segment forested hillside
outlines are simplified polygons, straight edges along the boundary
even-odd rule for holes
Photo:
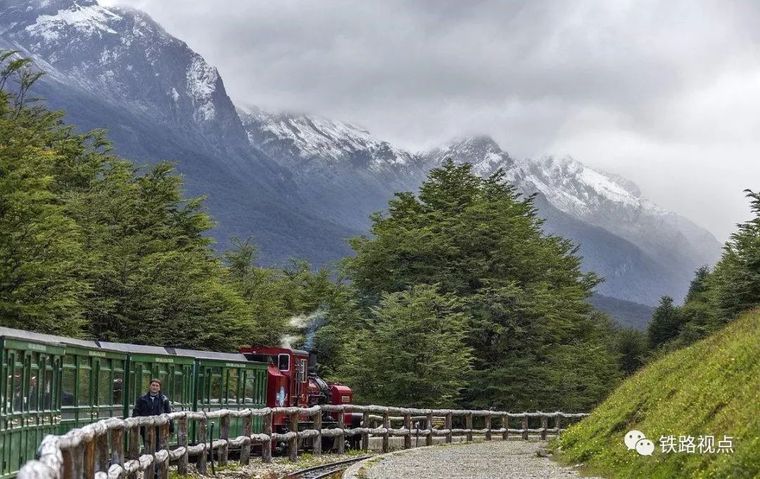
[[[309,291],[316,283],[329,283],[326,274],[313,274],[306,265],[296,264],[286,270],[254,268],[254,248],[247,242],[238,242],[238,247],[220,259],[211,248],[212,240],[206,234],[214,222],[203,209],[202,198],[183,198],[181,178],[175,174],[171,165],[165,162],[144,170],[112,154],[102,130],[79,135],[61,121],[62,113],[49,111],[34,102],[31,87],[40,74],[30,69],[28,60],[17,58],[9,52],[1,54],[2,70],[0,77],[0,267],[0,325],[62,335],[117,341],[233,351],[242,343],[279,341],[289,316],[314,309]]]
[[[522,198],[498,171],[486,178],[473,174],[471,165],[448,161],[432,171],[417,193],[401,192],[389,203],[389,213],[372,215],[372,236],[354,238],[349,243],[356,253],[335,270],[312,271],[308,263],[294,259],[287,268],[256,267],[256,246],[250,239],[235,239],[227,252],[215,253],[209,231],[214,222],[204,209],[204,198],[185,198],[182,179],[168,162],[142,169],[112,153],[104,131],[81,134],[61,121],[62,113],[49,111],[34,101],[32,86],[40,74],[31,69],[29,61],[7,53],[1,57],[3,69],[0,101],[0,325],[92,339],[234,352],[243,343],[279,344],[287,338],[320,351],[323,375],[350,383],[359,401],[413,406],[451,405],[529,409],[588,410],[644,360],[634,332],[616,330],[606,316],[592,309],[587,300],[600,278],[580,270],[581,261],[572,242],[543,232],[532,198]],[[305,329],[309,334],[300,340],[294,334]]]

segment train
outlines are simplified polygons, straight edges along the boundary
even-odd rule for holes
[[[40,443],[47,434],[63,434],[72,429],[110,417],[130,417],[135,400],[147,391],[150,379],[161,379],[163,393],[169,398],[173,411],[204,411],[272,407],[308,407],[319,404],[351,404],[354,396],[349,386],[325,381],[316,374],[316,355],[312,352],[283,347],[252,345],[241,347],[239,353],[227,353],[77,339],[0,327],[0,475],[0,479],[12,478],[28,460],[33,459]],[[273,418],[273,428],[278,432],[287,432],[287,417],[277,414]],[[338,419],[337,413],[323,415],[323,427],[335,426]],[[241,420],[232,419],[230,435],[239,435],[242,430]],[[359,415],[346,414],[345,424],[357,427],[361,419]],[[254,433],[262,430],[261,418],[253,423]]]

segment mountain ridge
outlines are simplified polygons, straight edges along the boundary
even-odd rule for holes
[[[383,210],[395,192],[417,190],[429,171],[447,157],[473,164],[473,171],[485,177],[501,167],[521,195],[534,195],[547,233],[564,235],[579,244],[585,268],[599,271],[608,279],[597,291],[603,295],[653,305],[662,293],[682,298],[695,268],[718,259],[720,244],[706,231],[686,219],[648,204],[632,181],[586,167],[572,158],[514,159],[487,135],[466,137],[429,151],[410,152],[377,138],[364,128],[314,115],[269,112],[237,108],[227,94],[220,73],[182,41],[172,36],[142,11],[120,7],[103,7],[93,0],[7,1],[0,3],[0,48],[14,48],[34,59],[48,73],[41,88],[52,108],[64,108],[70,121],[84,128],[107,127],[119,153],[147,164],[161,158],[175,159],[191,195],[208,194],[208,208],[219,224],[214,234],[220,238],[220,248],[226,247],[233,236],[246,237],[252,233],[261,246],[263,262],[280,262],[296,254],[321,265],[351,253],[344,240],[368,230],[370,213]]]

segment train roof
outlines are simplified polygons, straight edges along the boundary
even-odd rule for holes
[[[198,359],[204,359],[225,361],[232,362],[241,362],[245,363],[249,362],[243,354],[239,353],[228,353],[185,349],[179,348],[167,348],[167,351],[179,356],[186,356]]]
[[[158,346],[152,346],[123,343],[116,343],[103,341],[99,341],[98,344],[103,348],[122,352],[143,354],[164,355],[170,355],[166,348]]]
[[[100,349],[98,345],[95,341],[85,340],[67,337],[39,333],[11,328],[0,327],[0,337],[6,337],[31,341],[42,343],[60,345],[73,345],[96,349]]]

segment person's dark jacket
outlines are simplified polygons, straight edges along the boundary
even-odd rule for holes
[[[150,416],[171,413],[170,403],[167,397],[160,392],[156,396],[152,396],[148,393],[138,398],[133,411],[133,416]]]
[[[152,416],[171,413],[171,408],[169,399],[160,392],[155,396],[151,396],[149,392],[138,398],[135,404],[132,415],[133,417],[140,416]],[[170,433],[173,432],[173,421],[169,422]],[[141,434],[145,441],[145,428],[141,428]]]

